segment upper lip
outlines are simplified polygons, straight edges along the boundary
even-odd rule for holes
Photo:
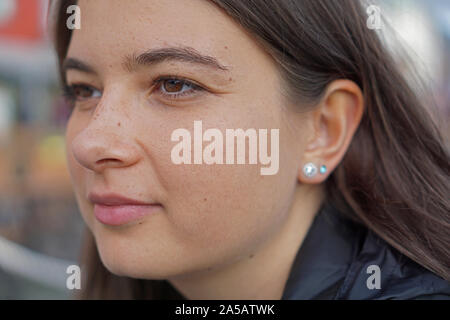
[[[101,194],[92,192],[88,194],[88,199],[95,204],[108,205],[112,206],[116,205],[154,205],[157,203],[145,202],[134,199],[115,193],[107,193]]]

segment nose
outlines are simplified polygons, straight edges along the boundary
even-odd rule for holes
[[[82,166],[99,174],[107,168],[119,168],[131,166],[139,161],[139,151],[134,141],[134,135],[132,130],[128,130],[121,119],[119,115],[112,115],[110,111],[103,110],[98,112],[91,120],[88,126],[78,133],[72,142],[72,149],[73,155],[77,162]],[[122,123],[121,127],[118,123]]]

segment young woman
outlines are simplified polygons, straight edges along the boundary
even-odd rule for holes
[[[67,125],[67,158],[78,206],[88,228],[82,260],[83,298],[220,299],[409,299],[450,298],[450,250],[449,153],[430,114],[398,70],[374,30],[368,29],[365,8],[355,0],[134,0],[61,1],[56,5],[55,40],[66,96],[73,109]],[[227,131],[239,129],[248,133],[244,161],[225,162],[226,152],[240,147],[225,149]],[[69,29],[67,7],[78,4],[81,17],[79,28]],[[277,166],[270,174],[262,174],[264,149]],[[256,147],[257,163],[249,161]],[[256,141],[247,129],[259,133]]]

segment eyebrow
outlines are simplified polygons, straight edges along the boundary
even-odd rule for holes
[[[227,71],[229,67],[220,64],[216,58],[207,55],[203,55],[193,48],[189,47],[165,47],[167,48],[152,49],[138,55],[134,54],[125,57],[124,65],[125,69],[131,72],[135,70],[139,66],[146,66],[155,64],[170,60],[192,63],[204,65],[218,70]]]
[[[223,65],[215,58],[211,56],[201,54],[196,50],[190,47],[165,47],[167,48],[152,49],[140,54],[134,54],[125,56],[122,65],[129,73],[134,72],[138,67],[143,66],[155,65],[162,62],[171,60],[198,64],[213,68],[222,71],[229,71],[228,67]],[[62,64],[62,71],[65,79],[66,72],[69,70],[76,70],[87,73],[96,74],[95,69],[87,64],[75,58],[67,57]]]
[[[96,74],[96,71],[92,67],[85,63],[75,58],[69,58],[71,57],[67,58],[63,61],[61,69],[64,81],[66,80],[66,74],[68,70],[77,70],[85,73]]]

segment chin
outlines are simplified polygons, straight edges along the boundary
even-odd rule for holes
[[[123,259],[120,254],[109,255],[109,254],[100,251],[100,257],[103,264],[108,271],[117,276],[123,277],[127,277],[139,279],[156,280],[161,280],[165,279],[171,275],[168,269],[162,265],[157,263],[150,263],[140,262],[136,260],[129,260],[124,257]]]
[[[139,279],[154,280],[164,280],[170,277],[184,272],[182,264],[178,263],[172,259],[166,260],[171,254],[165,254],[162,257],[160,253],[154,256],[144,249],[137,247],[128,248],[122,247],[116,243],[101,238],[97,240],[97,247],[101,261],[106,268],[108,270],[115,275],[123,277],[127,277]],[[165,252],[163,251],[155,248],[155,252]]]

